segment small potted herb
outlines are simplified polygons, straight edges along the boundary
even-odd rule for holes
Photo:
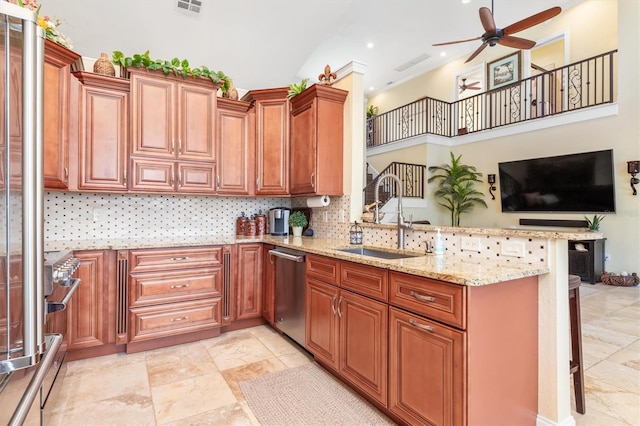
[[[294,236],[301,236],[303,227],[307,225],[308,223],[306,216],[300,211],[294,211],[289,217],[289,224],[292,228]]]
[[[289,89],[287,97],[290,99],[303,92],[307,87],[309,80],[310,79],[306,78],[299,83],[292,83],[289,85]]]
[[[604,215],[594,215],[591,219],[586,216],[584,216],[584,217],[587,222],[587,227],[589,231],[591,231],[595,232],[599,231],[600,226],[605,217]]]

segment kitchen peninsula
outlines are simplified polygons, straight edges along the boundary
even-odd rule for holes
[[[514,376],[524,374],[537,380],[537,394],[533,400],[528,395],[531,412],[528,418],[539,420],[548,417],[566,418],[570,416],[569,374],[568,367],[569,351],[567,285],[567,241],[588,238],[602,238],[600,234],[576,231],[566,232],[508,229],[441,228],[446,241],[447,254],[441,259],[431,256],[423,256],[393,260],[373,258],[343,252],[335,249],[349,247],[348,240],[337,239],[277,237],[249,238],[228,236],[176,237],[133,241],[127,240],[58,242],[48,241],[47,249],[101,250],[112,251],[149,248],[196,247],[219,245],[242,246],[270,245],[294,248],[322,258],[334,259],[345,264],[358,264],[389,271],[389,283],[408,289],[411,284],[406,278],[444,281],[447,289],[451,288],[468,293],[467,299],[468,307],[463,316],[468,316],[467,323],[453,323],[454,331],[466,330],[470,335],[467,346],[474,342],[474,333],[479,333],[470,322],[477,302],[490,307],[487,301],[505,298],[510,302],[491,309],[500,314],[500,323],[523,327],[515,333],[490,341],[492,333],[478,338],[475,347],[490,347],[494,345],[516,346],[533,349],[520,355],[531,359],[525,364],[521,359],[501,360],[502,368],[509,362],[515,362],[518,368],[508,372]],[[525,258],[498,256],[488,259],[460,250],[460,237],[471,235],[487,241],[487,249],[508,241],[526,246]],[[397,312],[390,318],[394,321],[403,321],[397,314],[405,314],[403,306],[394,308],[392,290],[389,294],[389,311]],[[487,401],[473,398],[478,393],[469,387],[468,411],[474,413],[473,404],[480,404],[486,407]],[[426,239],[434,235],[435,227],[416,225],[414,231]],[[391,232],[393,228],[384,225],[366,227],[364,232]],[[495,385],[495,378],[486,377],[477,384],[485,391]],[[491,375],[491,369],[476,367],[470,374],[475,374],[478,370]],[[389,402],[393,394],[394,379],[389,379]],[[482,302],[476,295],[494,294]],[[528,339],[528,346],[519,345],[517,339]],[[522,316],[522,322],[510,320],[515,316]],[[398,371],[397,367],[388,364],[389,371]],[[474,423],[474,417],[465,417],[469,424]],[[451,324],[445,318],[444,327],[452,328]],[[537,369],[522,367],[537,364]],[[419,253],[417,245],[409,250]],[[470,362],[480,362],[471,356]],[[393,236],[386,246],[391,247]],[[389,345],[393,344],[391,333]],[[509,294],[512,290],[520,294]],[[395,406],[403,406],[401,401]]]

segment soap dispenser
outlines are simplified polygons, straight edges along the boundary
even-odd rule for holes
[[[445,248],[444,241],[441,234],[440,228],[438,228],[434,246],[434,252],[436,256],[443,256],[444,254]]]

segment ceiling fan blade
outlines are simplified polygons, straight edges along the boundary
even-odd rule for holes
[[[485,32],[492,33],[496,33],[496,27],[493,15],[490,9],[482,6],[479,10],[479,14],[481,22]]]
[[[469,84],[465,86],[470,89],[474,89],[476,90],[480,88],[477,85],[481,82],[477,81],[474,81],[476,82],[469,83]]]
[[[519,49],[530,49],[537,44],[536,42],[531,40],[526,39],[507,35],[505,35],[502,39],[497,42],[500,44],[509,47]]]
[[[483,37],[476,37],[474,38],[454,41],[432,44],[432,46],[439,46],[453,44],[466,42],[478,40],[482,38]]]
[[[478,55],[487,47],[487,43],[482,43],[479,48],[475,50],[473,53],[465,62],[466,63],[470,62],[473,59]]]
[[[528,17],[504,28],[503,31],[505,35],[512,34],[519,32],[543,22],[556,16],[561,13],[562,8],[558,7],[554,7],[549,9]]]

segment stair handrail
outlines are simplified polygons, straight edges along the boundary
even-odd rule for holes
[[[393,174],[397,176],[402,183],[402,192],[404,197],[424,198],[424,190],[425,186],[424,181],[426,169],[425,165],[411,163],[397,162],[392,162],[386,167],[363,188],[364,195],[363,199],[366,200],[366,194],[367,190],[372,190],[378,182],[378,177],[387,174]],[[381,193],[388,193],[388,197],[382,201],[382,206],[390,199],[396,197],[398,193],[398,187],[395,181],[387,180],[381,183],[382,186]]]

